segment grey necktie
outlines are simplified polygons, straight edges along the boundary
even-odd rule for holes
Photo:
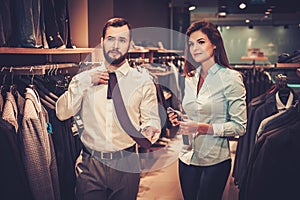
[[[138,143],[141,147],[148,148],[152,145],[150,141],[143,135],[142,136],[141,132],[136,130],[136,129],[131,122],[125,107],[119,87],[116,75],[113,71],[112,73],[109,73],[108,89],[107,94],[107,99],[112,99],[114,104],[115,110],[119,121],[124,131]]]

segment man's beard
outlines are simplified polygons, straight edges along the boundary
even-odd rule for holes
[[[128,55],[127,51],[124,55],[120,54],[122,53],[116,50],[112,50],[114,51],[117,51],[121,56],[118,58],[113,58],[109,56],[109,53],[112,51],[108,51],[106,54],[105,49],[103,49],[103,53],[106,60],[109,64],[113,65],[117,65],[121,64],[127,57]]]

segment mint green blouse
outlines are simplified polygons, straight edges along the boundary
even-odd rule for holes
[[[179,159],[186,164],[192,164],[198,166],[207,166],[216,164],[231,158],[230,153],[228,137],[235,136],[241,136],[245,133],[247,120],[246,105],[246,92],[242,76],[238,71],[222,67],[215,63],[209,70],[206,78],[197,96],[197,86],[201,70],[201,66],[196,69],[195,77],[186,77],[185,84],[185,95],[182,104],[184,111],[191,120],[212,125],[214,134],[212,135],[202,135],[195,133],[191,134],[193,135],[190,145],[183,145],[182,149],[179,155]]]

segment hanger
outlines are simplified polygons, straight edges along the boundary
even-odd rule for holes
[[[292,88],[288,87],[287,82],[287,76],[282,74],[279,74],[275,76],[276,90],[278,94],[281,101],[285,104],[286,104],[289,97],[291,93],[293,94]]]
[[[44,93],[45,95],[49,95],[52,98],[56,100],[58,99],[58,96],[57,96],[46,87],[45,86],[45,80],[42,78],[38,76],[35,76],[35,79],[33,80],[36,88],[37,88],[38,92],[40,92],[40,91]]]
[[[276,85],[278,89],[284,89],[288,87],[287,84],[287,76],[282,74],[277,74],[275,77],[275,79]]]
[[[11,83],[9,87],[9,90],[14,97],[17,98],[18,94],[18,92],[16,84],[14,82],[14,78],[13,67],[10,67],[11,79]]]
[[[33,74],[31,74],[31,80],[28,86],[30,88],[34,90],[35,89],[34,82],[34,78],[35,74],[33,70],[33,66],[32,65],[29,71]]]
[[[3,74],[2,85],[1,83],[0,89],[0,93],[3,97],[4,99],[6,96],[7,87],[6,84],[6,79],[7,75],[6,71],[6,67],[2,67],[1,70],[1,74]]]

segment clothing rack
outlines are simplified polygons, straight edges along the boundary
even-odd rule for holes
[[[153,60],[159,60],[168,61],[172,61],[178,59],[184,59],[184,56],[179,55],[173,56],[175,55],[171,56],[159,56],[154,58]]]
[[[49,75],[68,74],[75,74],[78,72],[79,68],[79,64],[77,63],[59,63],[55,64],[36,65],[28,66],[9,66],[11,67],[2,66],[0,69],[1,74],[2,73],[7,72],[7,73],[11,73],[14,75]]]
[[[266,69],[271,69],[275,67],[274,65],[270,64],[255,65],[249,64],[234,64],[231,66],[235,69],[263,69],[261,70]]]

